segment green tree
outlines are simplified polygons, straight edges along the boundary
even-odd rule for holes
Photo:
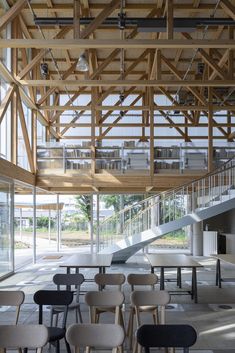
[[[79,208],[82,214],[86,220],[90,222],[91,220],[91,196],[89,195],[80,195],[75,197],[76,203],[76,207]]]
[[[122,207],[121,205],[123,204],[123,207],[126,207],[131,205],[136,202],[143,200],[143,195],[129,195],[123,194],[125,195],[103,195],[101,198],[102,201],[104,201],[106,209],[107,208],[113,207],[115,212],[119,212]],[[123,200],[120,199],[123,198]]]
[[[92,200],[92,196],[90,195],[80,195],[75,197],[76,203],[76,207],[79,208],[82,214],[87,221],[88,223],[88,231],[90,236],[91,242],[91,253],[93,250],[93,231],[91,215],[91,209],[92,203],[91,205]]]

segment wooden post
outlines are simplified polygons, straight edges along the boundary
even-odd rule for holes
[[[167,0],[167,39],[173,39],[174,24],[173,21],[173,0]]]
[[[150,171],[151,185],[152,185],[154,174],[154,92],[153,88],[150,88],[149,93],[149,97],[150,115]]]

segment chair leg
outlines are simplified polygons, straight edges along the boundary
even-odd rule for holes
[[[131,308],[130,313],[128,324],[127,335],[129,338],[129,348],[132,349],[133,343],[133,330],[134,314],[134,308]]]
[[[119,321],[121,322],[119,322],[122,327],[123,327],[124,333],[125,334],[126,334],[125,330],[125,326],[124,322],[123,313],[122,309],[120,307],[119,317]]]
[[[78,308],[76,308],[75,311],[75,322],[78,323]]]
[[[156,308],[153,312],[153,320],[154,324],[159,324],[158,312]]]
[[[83,321],[80,307],[77,308],[79,317],[80,323],[83,323]]]
[[[65,337],[65,341],[67,352],[67,353],[71,353],[70,345],[69,344],[66,339]]]
[[[56,342],[56,353],[60,353],[60,342],[58,339]]]

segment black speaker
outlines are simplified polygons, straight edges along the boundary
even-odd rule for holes
[[[226,236],[224,235],[218,234],[217,239],[217,244],[218,254],[226,254]]]

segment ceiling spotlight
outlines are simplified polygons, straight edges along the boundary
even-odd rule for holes
[[[43,63],[40,65],[40,69],[42,77],[45,78],[48,76],[49,70],[48,65],[47,63]]]
[[[123,93],[122,93],[119,95],[119,99],[121,103],[124,101],[125,97]]]
[[[85,72],[89,71],[89,65],[86,58],[84,54],[81,54],[78,60],[77,66],[77,70],[80,71]]]

